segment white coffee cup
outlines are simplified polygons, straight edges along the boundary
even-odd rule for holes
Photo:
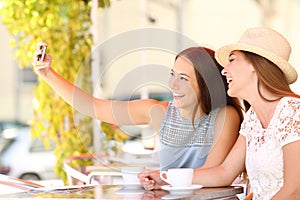
[[[138,174],[144,170],[146,168],[143,166],[125,166],[127,167],[122,167],[121,170],[123,181],[124,183],[128,183],[128,184],[132,183],[132,184],[136,183],[140,183],[139,182]]]
[[[175,168],[171,169],[168,169],[168,171],[161,171],[160,174],[160,178],[171,185],[173,187],[188,187],[192,186],[193,175],[193,171],[195,171],[191,168]]]

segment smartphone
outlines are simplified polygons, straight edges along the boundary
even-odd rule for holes
[[[42,50],[42,53],[39,60],[42,61],[44,61],[46,51],[47,47],[48,46],[44,45],[39,48]]]

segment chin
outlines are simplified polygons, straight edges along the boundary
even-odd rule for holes
[[[175,106],[173,107],[180,108],[181,108],[181,105],[177,103],[172,104]]]
[[[179,108],[181,108],[181,103],[179,101],[175,100],[172,102],[174,102],[173,106],[174,104],[174,107]]]
[[[231,97],[238,97],[235,92],[229,89],[227,92],[227,94]]]

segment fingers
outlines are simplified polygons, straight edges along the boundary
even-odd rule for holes
[[[51,65],[52,59],[51,55],[45,54],[45,57],[43,61],[38,58],[38,53],[37,55],[38,51],[36,51],[37,53],[34,53],[33,63],[32,61],[32,63],[36,70],[37,69],[41,68],[50,67]]]
[[[51,63],[52,60],[50,55],[48,55],[45,53],[47,45],[45,42],[38,42],[37,44],[37,48],[33,55],[33,65],[35,66],[39,66],[39,69],[42,65],[44,67],[48,67],[52,64]],[[43,60],[42,58],[41,60],[43,54],[44,56]]]
[[[36,55],[35,55],[32,63],[34,71],[39,75],[43,77],[46,77],[48,73],[49,72],[51,67],[52,59],[50,55],[46,54],[44,60],[45,61],[39,61],[41,60],[37,59]]]
[[[47,46],[47,43],[43,42],[38,42],[37,45],[37,49],[41,49],[43,46]]]
[[[138,172],[138,177],[139,179],[143,179],[150,176],[149,171],[150,170],[145,170],[143,171],[139,173]]]
[[[35,51],[33,55],[33,61],[38,61],[39,59],[38,60],[39,56],[40,54],[41,56],[42,51],[41,53],[41,49],[40,51],[39,49]]]
[[[147,190],[153,190],[155,186],[155,181],[150,179],[148,171],[144,171],[138,174],[138,178],[140,179],[140,182],[144,189]]]
[[[33,59],[35,60],[39,60],[43,61],[44,60],[44,56],[46,51],[47,45],[45,42],[38,42],[37,44],[37,48],[35,52],[34,51],[34,55]]]
[[[143,186],[145,190],[154,190],[155,188],[155,181],[154,180],[146,179],[148,178],[144,179],[143,183],[142,181],[142,186]]]
[[[145,170],[137,175],[140,180],[141,185],[143,186],[145,190],[149,190],[160,189],[160,184],[159,172],[155,170]]]

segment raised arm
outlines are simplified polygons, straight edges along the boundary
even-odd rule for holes
[[[154,100],[119,101],[115,101],[100,99],[94,97],[62,77],[51,68],[51,63],[52,59],[50,55],[45,55],[44,61],[38,61],[38,58],[41,53],[39,49],[35,53],[33,60],[33,65],[35,72],[45,80],[56,92],[60,96],[75,109],[83,114],[87,115],[102,121],[119,125],[148,124],[158,127],[164,115],[167,104],[166,102],[161,102]]]

